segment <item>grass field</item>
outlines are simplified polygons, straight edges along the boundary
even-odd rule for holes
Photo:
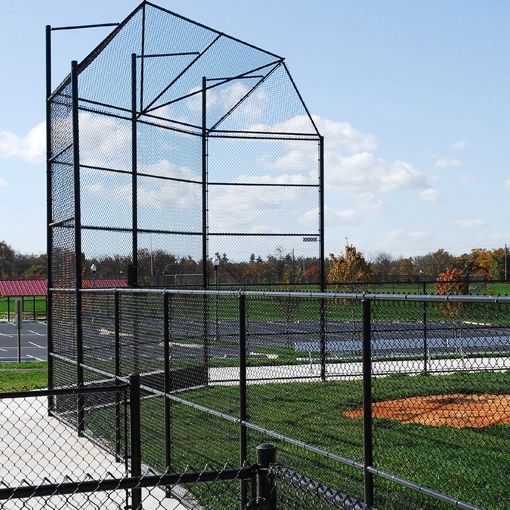
[[[510,426],[499,425],[481,429],[456,429],[448,427],[429,427],[377,419],[374,423],[374,458],[377,467],[487,509],[498,510],[510,504],[510,476],[507,468],[510,463]],[[248,387],[248,409],[250,421],[254,423],[346,457],[359,461],[363,459],[362,420],[346,418],[341,412],[361,404],[361,380],[341,382],[252,385]],[[239,462],[238,425],[180,404],[171,404],[172,467],[179,471],[190,465],[198,468],[209,462],[218,466],[230,461],[235,466]],[[510,387],[510,374],[489,372],[442,376],[397,376],[375,379],[373,383],[374,400],[378,401],[418,395],[460,393],[506,393]],[[278,445],[280,463],[359,498],[362,493],[362,475],[359,471],[256,432],[249,431],[249,452],[252,462],[256,444],[269,440]],[[144,400],[142,407],[143,428],[146,432],[142,444],[144,461],[164,470],[163,441],[163,402],[161,398]],[[394,484],[376,479],[376,502],[379,509],[424,508],[448,508],[445,504],[426,499]],[[216,387],[179,393],[181,397],[232,415],[238,416],[239,396],[238,387]],[[416,506],[401,505],[404,497],[410,497]]]
[[[10,298],[10,300],[4,297],[0,297],[0,319],[7,319],[8,313],[8,304],[10,309],[11,320],[14,320],[16,303],[16,298]],[[41,318],[46,316],[46,297],[35,297],[35,307],[36,317]],[[32,318],[33,314],[34,302],[32,298],[28,297],[24,299],[23,306],[23,311],[26,318]]]
[[[448,427],[431,427],[374,419],[374,459],[377,467],[490,510],[506,508],[510,501],[510,476],[507,468],[510,463],[510,425],[498,425],[481,429],[456,429]],[[248,390],[248,413],[251,422],[357,461],[363,460],[362,420],[346,418],[341,412],[361,405],[361,380],[349,381],[249,385]],[[200,470],[207,462],[219,467],[226,462],[239,465],[238,425],[181,404],[172,403],[171,410],[172,468],[183,471],[188,464]],[[510,374],[484,372],[433,376],[392,376],[373,380],[374,401],[390,400],[409,396],[456,393],[509,393]],[[362,497],[362,473],[355,469],[254,431],[249,431],[249,458],[254,462],[255,445],[268,440],[277,445],[281,463],[333,487],[358,497]],[[161,470],[165,467],[163,448],[163,399],[158,397],[142,400],[143,435],[142,442],[144,461]],[[45,387],[47,383],[47,363],[1,363],[0,368],[0,392]],[[376,478],[376,503],[379,510],[400,508],[445,509],[450,507],[385,481]],[[179,393],[182,398],[238,417],[239,390],[236,386],[216,386]],[[204,486],[191,489],[200,497],[207,498]],[[94,419],[87,423],[93,429]],[[228,497],[224,508],[230,508]]]
[[[28,362],[18,363],[6,362],[0,364],[0,391],[3,392],[28,390],[47,387],[47,362]]]

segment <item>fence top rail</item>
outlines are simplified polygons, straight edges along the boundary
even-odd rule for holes
[[[484,296],[474,295],[440,295],[377,293],[362,292],[358,293],[346,292],[282,291],[253,291],[241,289],[237,290],[187,289],[175,289],[135,288],[88,288],[77,290],[84,294],[107,294],[111,295],[117,294],[188,295],[238,297],[242,295],[248,297],[301,298],[308,298],[330,300],[335,300],[339,299],[357,301],[367,300],[372,301],[396,301],[419,302],[439,302],[501,304],[510,304],[510,296],[488,295]],[[50,288],[50,293],[76,293],[77,289],[73,288]]]
[[[0,400],[10,398],[22,398],[39,397],[63,395],[85,394],[90,393],[103,393],[124,391],[128,388],[128,384],[122,384],[118,385],[93,386],[60,388],[48,389],[40,389],[23,391],[7,392],[0,392]]]
[[[260,468],[255,464],[253,465],[244,465],[238,468],[233,468],[227,465],[222,470],[212,470],[207,467],[200,471],[193,471],[189,469],[180,473],[165,473],[161,475],[146,475],[117,478],[112,477],[95,480],[85,480],[56,483],[0,488],[0,501],[27,498],[73,494],[141,488],[147,488],[167,486],[171,486],[179,484],[252,479]]]

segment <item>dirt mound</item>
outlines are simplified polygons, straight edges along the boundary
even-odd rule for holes
[[[378,402],[372,404],[373,417],[394,420],[404,423],[413,423],[436,427],[441,426],[448,426],[456,428],[481,428],[499,424],[510,424],[510,395],[506,394],[447,394],[445,395],[436,395],[420,396],[388,401]],[[363,416],[363,410],[361,406],[342,413],[349,418],[358,418]]]

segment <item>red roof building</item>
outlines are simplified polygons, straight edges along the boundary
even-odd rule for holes
[[[47,279],[26,279],[24,280],[0,280],[0,297],[23,297],[27,296],[31,297],[36,296],[47,296]]]
[[[47,279],[21,279],[19,280],[0,280],[0,297],[30,297],[47,296]],[[99,288],[103,289],[112,288],[123,288],[127,287],[127,279],[87,279],[82,282],[83,288]]]

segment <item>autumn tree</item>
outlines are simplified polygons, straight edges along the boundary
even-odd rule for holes
[[[353,245],[347,244],[344,249],[344,254],[337,256],[333,254],[330,254],[328,277],[328,282],[332,283],[339,282],[363,282],[369,280],[371,276],[370,268],[362,253]]]
[[[459,269],[451,266],[439,274],[435,284],[435,289],[438,295],[461,295],[469,293],[469,286],[467,281],[465,280],[463,272]],[[462,307],[462,303],[444,302],[439,304],[440,311],[446,316],[454,320],[458,320]]]

